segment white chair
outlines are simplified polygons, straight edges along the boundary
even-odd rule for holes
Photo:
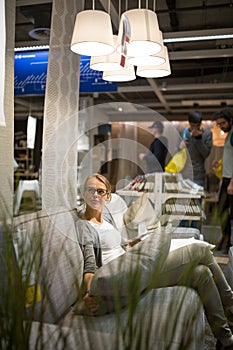
[[[40,191],[39,184],[38,180],[20,180],[16,191],[15,194],[14,213],[14,215],[18,215],[20,206],[24,191],[34,191],[37,199],[40,198]]]

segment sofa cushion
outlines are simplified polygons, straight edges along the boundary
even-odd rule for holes
[[[134,291],[132,291],[131,306],[123,309],[116,313],[94,317],[89,317],[78,315],[71,311],[60,324],[63,330],[65,327],[69,335],[64,341],[66,341],[66,347],[71,349],[80,345],[82,349],[109,349],[113,350],[122,349],[165,349],[174,350],[187,349],[191,350],[204,349],[203,339],[204,340],[205,325],[203,308],[196,292],[190,288],[174,286],[176,287],[161,288],[151,291],[142,296],[138,303],[134,303]],[[50,345],[48,336],[46,346]],[[68,342],[72,341],[73,345]],[[91,334],[94,330],[95,334]]]
[[[26,285],[26,298],[25,302],[28,313],[33,313],[33,318],[36,320],[43,318],[44,321],[53,323],[58,321],[68,310],[72,304],[74,304],[78,297],[78,292],[82,282],[83,268],[83,257],[77,239],[72,212],[66,209],[51,213],[42,211],[31,214],[25,214],[14,219],[14,240],[19,264],[23,279]]]
[[[138,225],[143,222],[145,223],[146,228],[148,231],[152,231],[158,229],[160,226],[160,222],[158,218],[156,216],[155,211],[151,202],[148,197],[148,195],[145,191],[138,199],[131,203],[131,204],[126,211],[123,218],[130,238],[131,239],[137,236],[138,232]]]
[[[124,254],[98,269],[94,276],[91,284],[90,295],[93,296],[102,296],[102,302],[98,312],[99,314],[112,311],[118,308],[126,306],[132,297],[132,290],[136,299],[145,291],[150,283],[150,279],[154,279],[158,271],[165,260],[169,251],[171,240],[171,230],[167,227],[163,227],[151,233],[142,241],[131,248]]]

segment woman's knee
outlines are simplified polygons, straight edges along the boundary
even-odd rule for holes
[[[201,286],[208,284],[209,284],[210,280],[214,279],[211,271],[207,266],[203,265],[197,265],[193,270],[191,278],[191,283],[192,287],[196,289]]]
[[[210,250],[206,243],[199,241],[201,242],[191,244],[187,246],[189,251],[190,259],[197,260],[202,264],[207,264],[211,263],[213,258],[213,254]]]

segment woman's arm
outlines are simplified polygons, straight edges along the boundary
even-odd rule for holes
[[[100,304],[100,297],[95,297],[89,296],[89,292],[90,290],[91,284],[94,274],[92,273],[85,273],[84,276],[83,281],[86,288],[86,291],[83,297],[83,300],[88,310],[93,313],[97,312],[98,309]]]
[[[89,293],[92,279],[93,279],[94,273],[85,273],[84,276],[83,281],[85,288],[85,294],[88,293]]]

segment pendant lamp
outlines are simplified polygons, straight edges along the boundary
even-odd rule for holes
[[[95,10],[85,10],[77,14],[71,42],[71,50],[76,53],[81,55],[94,56],[106,55],[111,53],[114,51],[113,32],[112,33],[111,19],[109,14],[103,11]]]
[[[138,66],[137,69],[136,74],[141,77],[150,78],[157,78],[167,76],[171,74],[169,59],[167,60],[166,60],[164,64],[155,66]]]
[[[132,64],[136,66],[142,66],[140,65],[147,66],[160,65],[164,63],[165,63],[166,57],[168,57],[167,54],[167,46],[166,48],[163,44],[162,32],[160,30],[161,42],[162,47],[161,51],[153,55],[145,56],[129,57],[127,61],[128,61],[129,64]]]
[[[135,66],[129,65],[127,67],[119,70],[113,71],[105,71],[104,70],[102,79],[107,81],[114,82],[123,82],[135,80],[136,78],[134,67]]]
[[[125,68],[121,65],[120,64],[121,58],[120,54],[116,51],[117,39],[117,35],[113,35],[113,39],[115,47],[115,50],[112,54],[108,55],[100,56],[95,56],[91,57],[90,64],[90,68],[94,70],[103,71],[111,71],[124,69]]]
[[[123,16],[126,16],[130,24],[130,31],[131,33],[130,38],[130,42],[127,48],[127,56],[135,57],[140,56],[144,56],[153,55],[161,51],[162,48],[161,37],[156,13],[148,9],[142,9],[138,8],[140,9],[135,9],[124,12]],[[124,35],[124,31],[122,18],[121,17],[119,29],[117,51],[121,54],[121,46],[122,38]]]

